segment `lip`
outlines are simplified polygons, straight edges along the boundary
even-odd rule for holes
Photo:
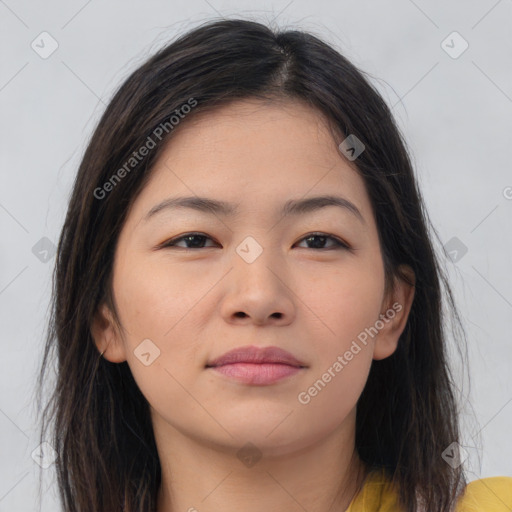
[[[260,364],[267,363],[278,363],[296,367],[304,367],[305,365],[290,353],[276,346],[270,346],[261,348],[253,345],[249,346],[241,347],[231,350],[210,362],[205,366],[210,367],[216,367],[229,364],[244,363]]]
[[[254,346],[247,346],[234,349],[206,364],[206,369],[211,369],[228,377],[248,384],[259,385],[268,385],[288,377],[296,374],[306,367],[303,363],[290,353],[278,347],[272,346],[261,348]]]

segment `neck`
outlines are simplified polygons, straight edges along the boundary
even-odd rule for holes
[[[252,449],[262,458],[251,461],[251,449],[248,459],[240,460],[239,450],[243,443],[236,447],[207,445],[190,438],[162,423],[162,418],[154,417],[155,436],[162,470],[162,481],[157,500],[157,512],[233,512],[241,510],[245,512],[259,512],[263,510],[278,510],[284,512],[296,512],[300,510],[311,512],[344,512],[360,489],[367,473],[366,469],[354,448],[354,429],[342,428],[324,439],[298,449],[280,450],[279,455],[273,455],[271,450]]]

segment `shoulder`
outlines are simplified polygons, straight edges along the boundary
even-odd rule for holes
[[[476,480],[471,482],[467,485],[464,493],[459,499],[457,505],[456,512],[510,512],[512,509],[512,477],[503,477],[492,477]]]
[[[473,481],[467,485],[462,496],[458,500],[455,512],[512,512],[512,477],[491,477]],[[346,512],[395,512],[400,509],[398,499],[398,493],[384,471],[373,471],[367,478],[361,492],[354,498]]]
[[[356,496],[345,512],[395,512],[399,510],[398,494],[391,481],[383,469],[375,469],[369,473],[360,492]]]

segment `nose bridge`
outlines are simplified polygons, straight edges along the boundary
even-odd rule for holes
[[[269,249],[268,242],[266,250],[260,244],[255,237],[249,235],[244,238],[238,245],[235,250],[236,254],[247,264],[251,264],[255,262],[265,251],[267,258],[269,254]]]
[[[240,285],[246,283],[248,287],[253,289],[257,288],[263,291],[276,293],[278,289],[282,287],[282,278],[280,275],[280,268],[282,261],[278,254],[277,248],[273,248],[267,241],[265,247],[253,236],[249,235],[242,240],[235,249],[235,253],[233,260],[234,269],[237,280],[241,280]]]
[[[286,278],[284,270],[284,260],[279,254],[278,248],[266,247],[259,243],[255,236],[247,236],[236,246],[232,261],[233,270],[230,274],[231,283],[223,304],[223,314],[226,319],[240,318],[240,316],[246,316],[259,323],[267,321],[271,318],[279,318],[281,322],[291,321],[294,313],[294,303],[291,290],[286,285]]]

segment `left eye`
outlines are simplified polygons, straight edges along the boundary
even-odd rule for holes
[[[312,233],[303,238],[299,241],[306,241],[314,246],[306,247],[306,248],[315,249],[331,250],[337,248],[348,249],[350,248],[346,243],[335,237],[322,233]],[[205,240],[212,240],[212,238],[202,233],[189,233],[179,237],[169,240],[160,246],[161,248],[168,247],[179,247],[187,249],[192,249],[203,248]],[[324,247],[325,243],[330,240],[334,244],[329,247]],[[187,245],[184,247],[177,244],[183,241]]]
[[[317,240],[313,244],[314,247],[310,247],[308,248],[322,249],[326,250],[338,248],[349,249],[348,245],[337,238],[323,233],[312,233],[301,239],[301,240],[312,241]],[[335,244],[330,247],[324,248],[326,247],[321,247],[327,240],[331,240]]]

